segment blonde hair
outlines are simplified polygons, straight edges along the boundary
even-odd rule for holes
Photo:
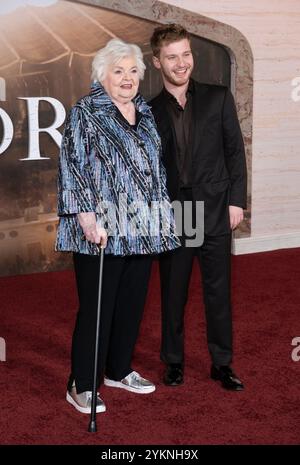
[[[171,43],[179,41],[183,39],[188,39],[190,43],[191,38],[190,34],[184,27],[179,24],[173,23],[161,25],[155,28],[151,38],[150,43],[153,53],[154,57],[159,57],[161,48],[164,45],[168,45]]]

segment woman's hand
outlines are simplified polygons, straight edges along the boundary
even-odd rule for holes
[[[107,234],[104,228],[102,228],[98,225],[97,225],[95,213],[91,212],[85,212],[77,214],[78,221],[82,229],[86,240],[93,243],[98,244],[105,248],[107,244]]]

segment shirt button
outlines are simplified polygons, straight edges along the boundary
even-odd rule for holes
[[[144,147],[145,145],[144,141],[141,141],[141,139],[138,143],[138,144],[140,147]]]
[[[150,176],[151,175],[151,171],[147,169],[145,171],[144,169],[144,173],[146,176]]]

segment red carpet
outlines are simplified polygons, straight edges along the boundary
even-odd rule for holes
[[[71,335],[77,305],[73,273],[69,271],[4,278],[0,279],[1,304],[0,337],[5,338],[7,346],[7,362],[0,362],[0,397],[1,401],[0,444],[166,444],[170,445],[207,444],[300,444],[299,419],[299,398],[300,362],[291,361],[292,339],[300,334],[299,306],[300,302],[300,248],[273,252],[233,257],[234,348],[235,352],[234,367],[246,386],[246,391],[234,393],[224,391],[219,385],[209,379],[209,359],[206,345],[204,320],[198,267],[195,265],[186,317],[186,356],[185,385],[175,388],[167,388],[160,382],[164,366],[159,360],[160,328],[159,287],[157,264],[154,265],[145,314],[135,355],[134,368],[157,384],[157,391],[150,395],[141,396],[112,388],[102,388],[102,394],[107,406],[107,412],[97,416],[98,434],[87,433],[88,417],[77,412],[65,400],[65,386],[69,368],[69,354]]]

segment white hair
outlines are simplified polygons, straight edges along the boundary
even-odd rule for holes
[[[143,79],[146,67],[143,61],[143,55],[141,50],[138,46],[134,44],[126,43],[119,39],[115,38],[110,40],[106,45],[106,46],[98,51],[95,56],[92,63],[92,71],[91,78],[93,82],[101,81],[106,78],[107,67],[112,64],[115,64],[124,58],[131,56],[135,58],[139,77],[141,79]]]

